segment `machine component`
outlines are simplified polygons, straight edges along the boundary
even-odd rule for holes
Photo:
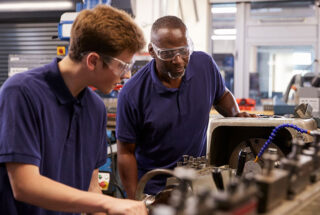
[[[244,148],[244,150],[240,150],[238,161],[237,169],[236,174],[237,176],[241,176],[243,172],[244,167],[246,162],[247,156],[247,152]]]
[[[273,140],[277,133],[281,128],[288,127],[292,128],[296,130],[301,133],[305,133],[310,134],[310,130],[303,129],[298,127],[298,126],[291,124],[283,124],[278,126],[272,131],[272,132],[269,137],[267,141],[263,146],[259,152],[255,160],[255,163],[261,157],[265,150]]]
[[[224,190],[224,185],[222,176],[220,168],[213,168],[212,174],[213,178],[213,179],[218,190]]]
[[[312,108],[312,116],[315,117],[320,117],[320,88],[316,87],[300,87],[298,91],[299,104],[304,103],[310,104]]]
[[[312,108],[311,112],[313,117],[319,117],[320,115],[320,88],[319,82],[320,84],[320,78],[317,74],[310,72],[311,73],[306,73],[303,77],[301,74],[297,74],[293,76],[288,85],[283,97],[283,102],[288,103],[289,94],[292,88],[294,91],[294,101],[295,105],[302,104],[302,103],[309,104]]]
[[[279,205],[285,200],[287,193],[288,176],[288,172],[280,169],[274,169],[275,162],[279,159],[276,150],[277,149],[270,148],[267,153],[263,155],[263,157],[265,164],[262,173],[255,176],[255,180],[259,191],[258,199],[259,197],[258,212],[264,213]]]
[[[235,149],[238,153],[233,152],[236,161],[239,161],[237,175],[242,177],[236,177],[236,170],[228,166],[214,167],[208,165],[205,158],[195,158],[187,155],[183,156],[183,161],[180,161],[171,178],[168,178],[167,185],[174,185],[170,191],[166,193],[168,201],[162,202],[171,209],[167,214],[178,215],[196,215],[219,214],[256,214],[256,209],[260,213],[266,213],[269,215],[279,215],[290,214],[305,205],[305,201],[311,201],[320,194],[319,181],[312,185],[309,182],[311,176],[319,171],[319,152],[320,132],[311,130],[310,134],[314,137],[314,141],[309,148],[302,153],[302,147],[307,148],[310,144],[310,135],[306,136],[300,135],[300,138],[294,138],[291,145],[290,142],[291,153],[288,153],[287,158],[282,158],[279,163],[279,147],[272,148],[268,148],[268,152],[255,164],[254,159],[255,155],[266,140],[262,138],[254,138],[242,142]],[[153,211],[160,205],[153,203],[150,208],[151,214],[164,214],[166,210]],[[253,176],[254,180],[250,180],[248,176]],[[296,128],[289,128],[292,133]],[[153,199],[159,199],[158,195]],[[189,171],[193,170],[192,175]],[[284,156],[284,152],[280,156]],[[183,182],[182,186],[179,182]],[[280,168],[273,168],[276,166]]]
[[[260,165],[252,160],[248,161],[245,164],[244,171],[244,175],[255,175],[261,173],[262,169]]]
[[[210,165],[217,166],[230,165],[230,167],[235,169],[237,166],[238,157],[240,150],[249,147],[251,152],[248,154],[247,161],[252,160],[251,156],[257,155],[261,147],[265,143],[273,129],[278,126],[285,123],[297,125],[300,128],[307,130],[313,130],[317,129],[317,122],[313,119],[307,119],[289,118],[270,116],[266,118],[224,118],[217,116],[210,116],[210,120],[207,133],[207,152]],[[302,136],[305,143],[313,143],[313,137],[307,134],[302,134],[290,127],[286,127],[279,130],[269,146],[278,150],[279,157],[289,154],[291,150],[292,139],[298,136]],[[257,161],[262,167],[264,162]]]
[[[247,140],[240,143],[233,151],[231,155],[229,160],[229,164],[231,168],[235,168],[237,167],[239,162],[237,161],[241,158],[240,157],[236,155],[240,155],[240,151],[241,151],[245,150],[247,154],[246,153],[246,158],[243,170],[243,175],[251,174],[255,175],[256,174],[260,174],[264,163],[263,159],[260,159],[256,164],[254,161],[255,157],[257,156],[260,149],[261,149],[263,145],[266,141],[266,139],[258,138],[252,138]],[[282,151],[281,151],[279,147],[272,143],[271,142],[270,147],[276,148],[279,159],[280,158],[284,157],[284,155]]]
[[[135,199],[138,200],[144,200],[147,196],[144,194],[143,193],[145,186],[149,180],[153,177],[157,175],[163,174],[168,175],[175,176],[173,171],[172,170],[164,169],[154,169],[156,170],[152,170],[146,173],[140,180],[137,187]]]
[[[210,189],[201,189],[197,192],[190,189],[198,179],[200,171],[196,171],[194,168],[184,167],[177,167],[173,172],[175,176],[180,178],[183,183],[180,184],[173,189],[170,195],[168,202],[164,205],[163,204],[153,205],[150,209],[150,214],[153,215],[198,215],[221,214],[227,214],[252,215],[256,214],[256,207],[257,203],[256,194],[256,188],[252,180],[250,180],[243,178],[240,180],[236,178],[222,191],[216,192]],[[213,171],[218,172],[218,168],[214,168]],[[190,186],[187,184],[193,184]]]
[[[294,89],[294,91],[299,91],[301,88],[306,87],[313,87],[315,88],[320,87],[319,82],[319,75],[318,77],[315,73],[309,72],[302,76],[301,74],[297,74],[292,77],[287,87],[283,97],[283,101],[288,104],[289,96],[291,89]],[[296,102],[297,105],[298,103],[298,101],[294,101]]]
[[[281,164],[280,168],[284,170],[288,171],[289,175],[288,194],[288,199],[293,199],[295,195],[302,191],[309,183],[310,176],[313,168],[313,164],[310,156],[308,156],[302,155],[302,148],[304,144],[304,142],[300,139],[294,139],[293,142],[293,146],[292,151],[288,156],[288,158],[284,158],[281,160]]]
[[[159,205],[154,208],[153,209],[151,213],[151,215],[174,215],[176,214],[176,210],[172,207],[167,205],[162,204],[160,205]]]
[[[304,150],[303,149],[303,154],[312,158],[313,164],[313,170],[310,177],[310,181],[313,183],[319,181],[320,177],[320,132],[318,131],[311,131],[311,135],[314,136],[314,141],[309,148],[310,149]]]
[[[245,178],[238,180],[235,177],[234,180],[229,184],[224,192],[219,192],[214,194],[214,200],[216,207],[216,214],[234,214],[249,215],[256,214],[257,206],[257,197],[256,199],[257,190],[255,185],[252,180]]]
[[[177,166],[183,166],[191,168],[200,169],[202,169],[208,166],[208,161],[205,156],[203,156],[195,158],[192,156],[187,155],[183,155],[183,159],[182,163],[181,161],[177,163]]]
[[[305,119],[312,118],[312,109],[311,105],[303,103],[301,103],[301,104],[295,107],[294,113],[294,117],[297,118],[303,118]]]

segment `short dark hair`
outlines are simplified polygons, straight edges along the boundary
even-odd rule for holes
[[[180,28],[186,30],[188,29],[181,19],[175,16],[164,16],[162,17],[161,17],[154,22],[152,26],[151,33],[156,33],[159,29],[164,28]]]
[[[69,51],[69,56],[72,60],[81,61],[82,57],[81,53],[90,52],[96,52],[114,57],[127,50],[133,54],[143,49],[145,45],[145,41],[143,33],[141,29],[127,13],[121,10],[105,5],[100,5],[91,10],[82,10],[75,20],[72,26]]]

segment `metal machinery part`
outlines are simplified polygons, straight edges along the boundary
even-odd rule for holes
[[[219,191],[208,188],[207,183],[213,180],[215,174],[219,175],[218,180],[220,185],[223,177],[220,171],[226,171],[228,167],[203,167],[202,169],[198,169],[189,166],[177,167],[174,171],[174,175],[183,181],[187,180],[190,182],[192,189],[190,193],[185,186],[176,186],[172,191],[166,204],[158,204],[149,206],[152,215],[203,215],[226,214],[252,215],[256,214],[256,208],[257,202],[256,193],[257,191],[255,186],[253,180],[240,179],[233,177],[223,188],[221,185]],[[190,171],[190,169],[194,169],[192,177],[188,176],[188,177],[176,173],[177,168],[179,168],[180,172],[186,171]],[[203,180],[202,176],[211,176],[206,178],[206,181]],[[234,171],[232,173],[234,176]]]
[[[308,156],[302,154],[302,148],[304,144],[304,142],[300,139],[294,139],[293,142],[293,146],[292,151],[287,157],[282,159],[281,162],[281,168],[288,171],[289,175],[288,192],[288,198],[291,199],[307,187],[307,186],[310,182],[311,176],[313,169],[312,157]]]
[[[205,166],[199,167],[186,162],[187,165],[178,167],[181,174],[176,174],[176,168],[174,171],[154,170],[150,172],[144,177],[142,185],[138,188],[142,190],[148,179],[158,174],[169,174],[184,180],[187,178],[192,182],[190,192],[186,189],[181,189],[181,186],[175,186],[166,197],[168,201],[157,204],[147,205],[151,211],[151,215],[168,215],[168,211],[173,215],[205,215],[226,214],[253,215],[251,214],[263,213],[269,215],[283,215],[295,213],[299,211],[306,211],[307,205],[312,204],[318,204],[314,202],[320,197],[320,181],[315,182],[302,188],[297,180],[299,177],[292,177],[286,169],[282,169],[274,168],[274,162],[279,159],[274,150],[270,150],[263,155],[264,163],[263,171],[255,176],[254,179],[246,176],[236,177],[235,172],[226,166],[220,167]],[[295,161],[293,165],[295,167],[294,174],[298,168],[305,168],[304,159],[300,161],[296,160],[296,155],[301,154],[301,150],[294,150],[286,159]],[[287,196],[287,192],[290,188],[290,183],[297,184],[299,191],[293,200],[286,200]],[[221,184],[221,178],[223,182],[223,186],[219,186],[218,190],[208,186],[209,181],[216,181],[212,184]],[[182,172],[187,172],[193,169],[194,176],[188,177]],[[303,174],[308,180],[310,175],[311,169],[307,167],[309,173]],[[313,207],[313,211],[319,210],[319,207]],[[316,144],[319,150],[320,143]],[[197,158],[192,158],[192,160],[197,160]],[[215,180],[214,175],[218,175]],[[320,170],[319,166],[315,169]],[[223,177],[229,175],[227,178]]]
[[[263,158],[259,159],[258,163],[255,163],[254,160],[258,154],[260,152],[259,151],[267,140],[266,139],[258,138],[250,138],[238,144],[233,150],[230,156],[228,164],[229,164],[230,168],[236,169],[238,164],[239,153],[243,150],[246,151],[247,154],[243,171],[244,174],[252,173],[256,174],[257,173],[261,173],[261,172],[264,162]],[[268,146],[271,148],[275,148],[279,157],[279,161],[283,156],[284,158],[284,154],[278,146],[273,143],[272,143]]]
[[[152,170],[146,173],[140,180],[137,187],[135,199],[138,200],[144,200],[147,196],[144,194],[143,193],[145,186],[150,179],[157,175],[161,175],[165,174],[166,175],[175,176],[174,172],[172,170],[166,169],[154,169],[156,170]]]
[[[301,128],[309,130],[313,130],[317,129],[317,122],[313,119],[286,118],[275,116],[270,116],[266,118],[224,118],[217,116],[210,116],[210,118],[207,133],[207,155],[210,165],[219,166],[230,164],[234,168],[236,168],[239,150],[244,148],[245,145],[248,145],[252,153],[259,153],[255,150],[266,140],[267,140],[273,129],[279,125],[286,123],[294,124]],[[304,143],[310,143],[313,141],[313,137],[306,134],[302,134],[291,128],[285,128],[280,130],[272,143],[271,147],[277,148],[279,153],[281,151],[283,155],[287,155],[291,150],[291,140],[298,136],[302,136]],[[245,142],[251,143],[249,145]]]
[[[278,154],[274,153],[275,149],[273,150],[268,150],[268,152],[263,155],[263,157],[265,164],[261,173],[255,175],[255,181],[258,188],[260,192],[260,195],[258,195],[259,200],[258,207],[258,211],[264,213],[272,209],[282,203],[285,199],[287,195],[288,172],[281,169],[274,169],[275,163],[279,158]]]
[[[254,163],[253,160],[273,129],[285,123],[291,123],[308,130],[314,130],[318,127],[314,119],[307,119],[270,118],[254,119],[222,118],[224,119],[210,119],[208,131],[208,162],[203,159],[184,156],[183,162],[179,162],[178,169],[188,171],[189,168],[196,170],[196,176],[192,181],[191,192],[186,194],[186,189],[179,189],[177,185],[168,196],[168,201],[165,205],[171,207],[173,215],[210,215],[223,213],[228,214],[236,213],[241,215],[248,214],[256,214],[257,209],[261,212],[269,214],[290,214],[303,205],[320,195],[320,184],[318,174],[320,170],[320,134],[312,134],[315,138],[309,135],[299,133],[290,128],[280,129],[270,146],[275,150],[268,149],[268,153],[264,154],[259,163]],[[309,149],[303,155],[301,147],[292,147],[292,141],[298,137],[308,146],[315,140],[313,144],[314,149]],[[242,175],[233,169],[239,167],[240,159],[244,160]],[[274,169],[274,164],[282,157],[279,168]],[[295,195],[293,200],[286,200],[291,192]],[[258,187],[258,203],[255,198],[257,193],[253,187]],[[246,179],[250,175],[255,175],[254,180]],[[150,213],[154,215],[160,215],[160,213]],[[251,186],[253,180],[255,186]],[[158,205],[152,205],[152,209]],[[143,188],[139,186],[142,193]],[[176,176],[175,172],[171,175]]]

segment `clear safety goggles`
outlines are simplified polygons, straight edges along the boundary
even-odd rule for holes
[[[158,58],[164,61],[170,61],[174,59],[177,55],[179,55],[184,58],[189,57],[191,54],[193,50],[192,43],[190,43],[189,41],[187,46],[177,47],[178,48],[163,49],[158,47],[153,43],[151,42],[152,47]]]
[[[107,56],[100,54],[101,57],[104,63],[108,65],[115,65],[118,71],[120,72],[117,74],[121,77],[125,75],[126,73],[131,72],[132,66],[133,66],[133,62],[131,63],[127,63],[117,58],[111,57],[112,56]],[[113,63],[110,62],[113,61]],[[116,65],[114,64],[115,62],[116,64]]]
[[[131,72],[132,67],[134,62],[128,63],[125,62],[117,58],[106,55],[105,55],[98,53],[97,53],[101,58],[103,62],[109,66],[113,67],[114,69],[115,67],[118,72],[118,75],[121,77],[125,75],[126,73]],[[84,52],[80,55],[82,56],[86,56],[85,55],[91,52]]]

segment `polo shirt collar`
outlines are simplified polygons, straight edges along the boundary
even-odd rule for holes
[[[66,104],[71,103],[75,103],[80,105],[83,106],[85,105],[85,98],[87,94],[87,87],[83,90],[79,94],[78,98],[73,97],[73,96],[68,88],[65,83],[61,75],[61,73],[58,67],[58,62],[62,59],[56,58],[51,62],[51,63],[47,65],[49,69],[48,68],[48,73],[46,74],[45,79],[53,92],[55,95],[59,103],[63,105]]]
[[[152,81],[154,84],[156,91],[161,94],[162,93],[172,92],[172,93],[177,91],[180,89],[178,88],[167,88],[167,87],[163,85],[158,76],[155,69],[155,60],[153,59],[149,65],[150,65],[151,69],[151,75]],[[194,74],[195,71],[190,67],[191,55],[190,58],[188,65],[185,72],[185,75],[183,76],[181,86],[184,82],[188,82],[191,79]]]

